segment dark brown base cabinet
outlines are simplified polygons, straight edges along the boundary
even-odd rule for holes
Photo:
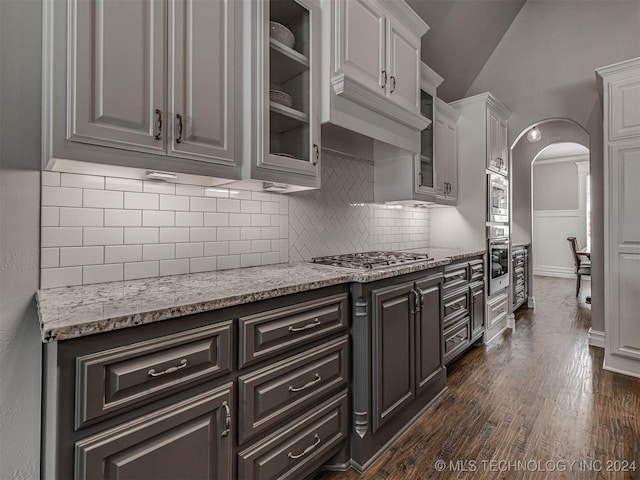
[[[443,282],[442,268],[366,284],[352,284],[353,324],[352,328],[353,350],[353,430],[351,434],[351,464],[359,471],[366,469],[384,450],[446,387],[446,374],[443,364],[441,340],[442,303],[440,290]]]
[[[444,363],[447,365],[462,355],[472,344],[483,341],[485,330],[485,299],[484,260],[480,258],[450,264],[445,267],[443,293],[444,310],[443,337]]]
[[[41,474],[42,479],[167,479],[246,479],[301,478],[315,475],[327,464],[339,467],[348,464],[350,353],[348,331],[350,320],[348,285],[340,285],[131,328],[45,344],[44,358],[43,455]]]

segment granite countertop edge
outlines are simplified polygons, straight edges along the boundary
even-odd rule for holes
[[[39,290],[35,293],[43,343],[72,339],[220,309],[346,283],[366,283],[439,267],[454,261],[485,254],[485,250],[471,249],[455,249],[431,247],[409,250],[418,253],[430,253],[434,259],[429,261],[370,271],[364,271],[299,262],[241,269],[106,283],[89,286],[63,287]],[[228,286],[227,277],[244,274],[247,284],[234,293],[224,293]],[[186,299],[166,299],[181,288],[190,293]],[[281,286],[272,280],[274,275],[281,280],[287,279]],[[189,287],[191,283],[195,285],[193,295]],[[305,279],[298,281],[294,279],[296,275]],[[141,295],[128,294],[129,289]],[[120,306],[125,312],[116,312]],[[207,293],[201,293],[205,286]]]

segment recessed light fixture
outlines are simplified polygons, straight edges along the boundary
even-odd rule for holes
[[[541,132],[535,127],[534,127],[527,133],[527,138],[529,142],[538,142],[541,138]]]
[[[148,178],[157,179],[163,180],[176,179],[179,177],[176,173],[160,171],[148,171],[147,170],[146,175]]]

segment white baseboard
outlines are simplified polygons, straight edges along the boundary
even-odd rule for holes
[[[601,331],[597,331],[591,328],[589,330],[589,345],[594,347],[605,348],[605,332]]]
[[[606,352],[602,369],[634,377],[640,378],[640,361],[615,355],[607,355]]]
[[[576,277],[574,268],[540,265],[542,266],[534,266],[533,275],[540,276],[575,279]]]

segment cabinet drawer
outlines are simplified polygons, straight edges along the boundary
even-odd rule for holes
[[[247,480],[290,479],[303,478],[328,460],[342,445],[347,438],[348,426],[348,398],[346,391],[300,417],[267,438],[238,453],[238,478]]]
[[[443,299],[444,307],[444,311],[443,328],[444,328],[453,323],[458,319],[464,316],[468,315],[469,307],[469,292],[467,288],[456,292],[455,292]]]
[[[444,356],[445,362],[462,350],[464,350],[469,343],[470,335],[470,330],[469,319],[468,317],[445,331],[444,336]]]
[[[443,289],[446,291],[450,291],[466,284],[469,280],[469,276],[467,264],[462,265],[456,265],[450,270],[445,270],[444,279],[444,284]]]
[[[227,321],[212,325],[96,353],[76,358],[76,429],[84,426],[87,422],[137,404],[146,403],[175,391],[184,389],[194,384],[226,374],[231,371],[231,351],[232,321]]]
[[[239,318],[239,339],[240,343],[239,362],[239,369],[290,349],[347,328],[348,308],[348,295],[345,293],[321,299],[269,311],[245,317]]]
[[[239,417],[239,435],[240,443],[275,425],[281,424],[292,416],[302,411],[325,395],[336,389],[346,387],[348,378],[348,337],[345,336],[305,352],[238,378],[240,404],[244,409],[244,415]]]
[[[508,297],[506,294],[498,297],[489,301],[488,306],[488,315],[487,324],[488,328],[503,320],[507,313],[507,309]]]
[[[471,278],[471,281],[482,281],[484,278],[484,262],[481,260],[477,260],[469,262]]]

